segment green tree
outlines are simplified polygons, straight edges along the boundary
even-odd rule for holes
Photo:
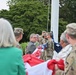
[[[61,33],[64,32],[64,30],[66,29],[66,25],[69,23],[67,21],[64,21],[62,18],[59,20],[59,37],[60,37]],[[60,38],[59,38],[60,39]]]
[[[33,33],[37,33],[41,34],[42,29],[43,30],[46,30],[47,28],[48,8],[47,4],[43,3],[48,1],[47,2],[51,0],[46,1],[48,0],[10,0],[9,5],[10,8],[9,11],[5,10],[1,10],[0,13],[0,17],[3,17],[7,19],[12,23],[13,27],[20,27],[24,29],[24,34],[25,32],[24,37],[24,41],[25,39],[27,40],[30,34]],[[67,24],[71,22],[76,22],[76,17],[75,19],[76,15],[76,9],[75,11],[76,7],[76,0],[60,0],[60,12],[59,16],[60,14],[59,27],[59,37],[60,35],[60,34],[64,31]],[[49,23],[49,30],[50,28],[50,21]],[[50,16],[49,17],[50,19]]]
[[[17,4],[19,2],[31,1],[39,1],[45,4],[46,6],[48,4],[49,0],[8,0],[8,2],[7,2],[9,6],[11,6]]]
[[[68,23],[75,22],[76,22],[76,0],[60,0],[60,18],[62,18],[66,21],[68,21]]]
[[[24,29],[24,34],[25,32],[24,37],[25,35],[24,39],[25,41],[25,38],[28,39],[30,34],[33,33],[37,33],[41,34],[42,30],[46,30],[47,28],[47,6],[42,3],[43,2],[37,1],[27,1],[23,2],[18,2],[17,4],[10,6],[10,7],[9,11],[6,11],[6,13],[3,11],[2,10],[0,15],[5,18],[9,20],[11,21],[9,22],[11,22],[13,27],[20,27]]]

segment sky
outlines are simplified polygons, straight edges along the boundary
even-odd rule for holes
[[[5,9],[7,9],[8,11],[9,8],[6,3],[7,3],[8,0],[0,0],[0,10]]]

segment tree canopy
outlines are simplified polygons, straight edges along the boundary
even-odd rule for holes
[[[11,23],[14,29],[14,27],[20,27],[24,29],[24,34],[25,32],[24,37],[24,41],[26,41],[28,39],[30,34],[33,33],[37,33],[41,34],[42,30],[47,30],[47,26],[48,14],[48,4],[50,0],[10,0],[8,1],[9,9],[10,10],[1,10],[0,13],[0,17],[2,17],[8,19]],[[72,22],[76,22],[76,9],[75,11],[76,7],[76,0],[60,0],[59,20],[59,37],[60,35],[65,29],[67,24]],[[50,28],[50,22],[49,24],[49,30]],[[49,14],[51,14],[50,12]]]
[[[31,33],[37,33],[41,34],[42,30],[46,30],[47,28],[47,5],[44,5],[42,2],[38,1],[27,1],[23,2],[18,2],[17,4],[10,6],[10,7],[9,11],[3,10],[0,12],[0,14],[1,12],[0,17],[3,17],[7,19],[11,22],[13,27],[20,27],[24,29],[25,35],[27,38],[25,39],[29,39],[28,38]],[[26,35],[27,33],[27,37]]]
[[[66,21],[68,21],[68,23],[75,22],[76,22],[76,17],[75,19],[76,15],[76,0],[60,0],[60,18],[62,18]]]

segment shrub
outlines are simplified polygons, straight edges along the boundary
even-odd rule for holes
[[[23,42],[25,43],[21,43],[21,45],[23,52],[23,56],[25,54],[26,50],[25,49],[27,45],[27,42]]]

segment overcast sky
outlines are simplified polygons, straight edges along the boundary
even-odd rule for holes
[[[8,0],[0,0],[0,10],[3,9],[7,9],[8,11],[9,8],[6,3],[7,3]]]

